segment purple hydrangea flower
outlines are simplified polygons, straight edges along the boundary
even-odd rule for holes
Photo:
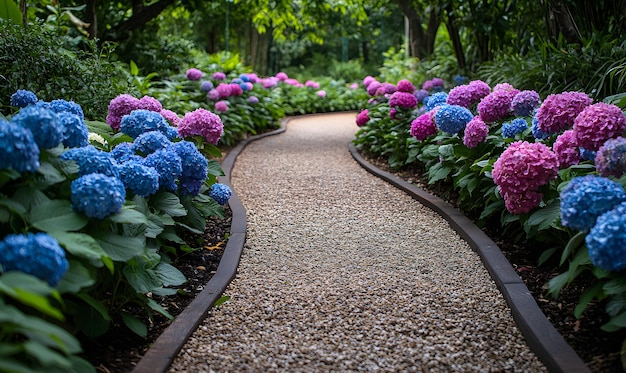
[[[227,185],[219,183],[212,184],[211,190],[209,196],[214,199],[217,203],[221,205],[225,205],[232,196],[232,191]]]
[[[216,101],[220,100],[220,92],[216,89],[212,89],[207,93],[207,97],[212,101]]]
[[[169,121],[172,126],[176,126],[180,123],[181,119],[176,113],[170,110],[166,109],[162,109],[160,112],[161,116],[167,120],[168,121]]]
[[[580,163],[580,154],[578,145],[573,130],[567,130],[558,136],[553,145],[553,149],[556,155],[559,162],[559,167],[563,169],[576,164]]]
[[[580,92],[562,92],[564,93],[550,95],[546,98],[537,111],[536,115],[538,123],[538,128],[544,132],[550,134],[555,134],[572,127],[577,116],[585,107],[591,105],[592,101],[590,97],[584,93]]]
[[[379,89],[382,89],[382,94],[391,94],[397,91],[397,87],[393,84],[386,82],[382,84]]]
[[[392,94],[389,99],[389,106],[394,107],[398,107],[404,109],[414,109],[417,105],[417,100],[415,96],[411,93],[402,91],[397,91]]]
[[[213,77],[213,79],[218,81],[222,81],[226,79],[226,77],[225,73],[221,72],[215,72],[212,77]]]
[[[516,135],[521,133],[528,128],[528,124],[525,119],[517,118],[512,121],[503,123],[501,131],[502,131],[502,138],[515,138]]]
[[[614,176],[618,178],[622,176],[626,171],[626,139],[620,136],[614,139],[609,139],[599,148],[595,157],[595,162],[596,168],[600,175],[605,177]]]
[[[23,235],[19,234],[8,234],[0,243],[0,262],[4,272],[15,271],[20,271],[34,276],[46,282],[52,287],[56,286],[69,268],[69,264],[65,252],[56,239],[45,233],[28,233]]]
[[[201,90],[205,92],[208,92],[214,88],[214,84],[210,81],[208,80],[206,80],[201,83]]]
[[[110,101],[108,108],[108,113],[106,118],[106,122],[115,130],[119,130],[121,122],[123,116],[130,114],[134,110],[139,109],[140,105],[140,100],[130,95],[126,94],[121,94],[115,98]]]
[[[371,82],[370,82],[366,89],[369,96],[374,96],[376,95],[378,90],[382,85],[383,84],[377,81],[373,81]]]
[[[288,75],[284,72],[278,72],[275,77],[280,81],[287,81],[285,80],[289,79]]]
[[[159,174],[154,168],[146,166],[136,161],[129,161],[119,166],[120,178],[126,188],[128,189],[138,196],[147,197],[156,193],[159,188]]]
[[[250,96],[248,99],[248,102],[254,105],[258,104],[259,102],[259,101],[258,97],[254,96]]]
[[[198,69],[194,68],[191,68],[186,71],[186,78],[193,81],[197,81],[201,79],[203,75],[202,71]]]
[[[455,105],[462,106],[468,108],[475,103],[475,99],[472,88],[468,85],[460,85],[452,88],[448,94],[447,100],[446,102],[451,105]]]
[[[0,155],[0,169],[5,169],[10,168],[20,172],[34,172],[39,168],[40,164],[39,158],[40,150],[36,143],[33,135],[31,131],[14,123],[8,122],[0,118]]]
[[[489,132],[489,128],[485,122],[479,116],[475,116],[466,126],[464,133],[463,141],[464,145],[469,148],[473,148],[477,146],[480,142],[484,142]]]
[[[492,123],[507,118],[511,113],[511,103],[513,98],[517,93],[516,91],[500,90],[494,91],[485,97],[478,103],[477,110],[482,119],[487,123]]]
[[[225,101],[219,101],[215,103],[215,107],[216,111],[221,112],[225,112],[229,110],[228,103]]]
[[[119,178],[113,177],[98,173],[91,173],[86,175],[81,176],[72,182],[70,186],[72,208],[77,211],[82,212],[87,216],[92,218],[101,219],[120,211],[125,202],[126,194],[124,185]]]
[[[207,110],[200,108],[186,114],[182,120],[178,127],[178,132],[180,137],[183,138],[187,136],[200,135],[210,144],[216,145],[223,133],[223,124],[219,116]]]
[[[10,101],[10,105],[14,107],[24,108],[25,107],[32,104],[36,104],[38,100],[37,96],[32,91],[19,89],[11,96]]]
[[[372,82],[377,81],[375,80],[377,79],[372,76],[366,76],[363,80],[363,84],[366,89]]]
[[[586,107],[576,116],[574,123],[574,132],[579,145],[590,150],[598,150],[601,145],[608,139],[617,137],[623,134],[626,127],[626,117],[620,108],[615,105],[600,102]]]
[[[464,130],[466,125],[471,121],[474,116],[467,108],[456,105],[448,105],[447,104],[439,106],[434,118],[437,127],[448,134],[456,134]]]
[[[217,93],[219,94],[219,98],[222,99],[231,96],[232,92],[232,87],[230,84],[224,83],[220,83],[216,88]]]
[[[586,232],[596,224],[596,219],[602,214],[612,209],[619,204],[626,201],[626,193],[621,184],[604,177],[593,175],[587,175],[574,178],[570,182],[562,191],[560,195],[560,207],[561,221],[564,226],[580,230]]]
[[[621,271],[626,269],[626,203],[621,203],[614,208],[604,213],[598,217],[595,224],[588,233],[585,238],[586,245],[588,249],[589,256],[593,265],[608,271]]]
[[[149,110],[150,111],[157,112],[161,112],[163,109],[161,102],[157,100],[157,99],[150,96],[143,96],[139,101],[139,109]]]
[[[515,116],[530,116],[539,105],[540,103],[540,98],[538,93],[533,90],[524,90],[515,95],[511,103],[511,110]]]
[[[411,125],[410,134],[418,140],[422,141],[431,136],[437,133],[438,130],[434,120],[434,115],[437,110],[427,112],[421,115],[412,121]]]
[[[421,89],[422,90],[417,90],[414,94],[419,103],[424,102],[424,101],[429,95],[428,91]]]
[[[243,94],[243,90],[239,84],[235,84],[231,83],[230,85],[231,91],[231,96],[240,96]]]
[[[31,131],[33,135],[36,144],[42,149],[49,149],[57,146],[62,142],[64,128],[57,115],[54,111],[34,105],[30,105],[23,108],[16,114],[12,117],[11,121],[16,124]]]
[[[362,126],[364,125],[370,120],[369,113],[368,109],[364,109],[357,115],[356,122],[357,126],[361,127]]]

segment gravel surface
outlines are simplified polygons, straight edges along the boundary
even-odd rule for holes
[[[357,129],[354,114],[329,114],[291,119],[285,133],[251,143],[238,158],[231,177],[235,189],[248,213],[248,237],[237,275],[225,293],[232,299],[213,310],[183,348],[171,368],[170,372],[423,372],[542,372],[546,369],[525,343],[502,296],[478,257],[441,217],[398,190],[366,172],[350,156],[347,146]]]

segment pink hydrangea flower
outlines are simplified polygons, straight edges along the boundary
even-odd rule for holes
[[[231,91],[230,96],[240,96],[243,94],[243,90],[239,84],[235,83],[230,83],[230,89]]]
[[[262,79],[262,84],[265,89],[271,88],[276,86],[278,82],[278,79],[274,77],[269,77],[271,78],[266,78]]]
[[[357,83],[354,83],[350,84],[349,88],[353,90],[355,90],[359,88],[359,84]]]
[[[397,119],[397,109],[393,108],[391,108],[389,113],[389,117],[394,120]]]
[[[226,74],[222,72],[215,72],[212,76],[214,80],[221,81],[225,80],[226,78]]]
[[[483,98],[490,94],[491,93],[491,89],[488,84],[483,81],[479,80],[473,80],[475,81],[471,81],[468,85],[471,87],[473,96],[475,101],[478,102]]]
[[[584,93],[580,92],[562,92],[564,93],[550,95],[546,98],[537,111],[536,116],[538,129],[546,133],[551,134],[559,133],[563,130],[570,128],[574,125],[574,120],[581,111],[592,103],[592,99]]]
[[[320,88],[320,84],[316,82],[311,80],[307,80],[305,83],[305,86],[308,87],[316,89],[318,89]]]
[[[397,91],[392,94],[389,99],[389,106],[394,107],[398,107],[404,109],[411,109],[417,107],[417,99],[412,93],[400,91]]]
[[[553,145],[553,149],[559,162],[559,167],[562,169],[580,163],[580,153],[574,130],[567,130],[558,136]]]
[[[558,168],[558,160],[556,155],[547,145],[540,143],[531,143],[524,141],[519,141],[513,143],[505,150],[494,164],[492,173],[493,179],[504,199],[508,211],[512,213],[527,212],[538,205],[541,199],[537,199],[539,187],[548,183],[557,176]],[[519,201],[514,200],[519,197]]]
[[[431,111],[423,114],[418,117],[412,121],[411,125],[410,134],[418,140],[422,141],[431,136],[437,133],[438,130],[434,120],[434,113],[436,110]]]
[[[320,97],[323,98],[327,97],[326,96],[326,91],[324,90],[320,90],[315,93]]]
[[[225,101],[219,101],[215,103],[215,107],[216,111],[220,112],[224,112],[228,111],[228,103]]]
[[[180,122],[181,118],[174,112],[170,110],[166,109],[162,109],[160,112],[161,116],[163,116],[166,120],[170,122],[170,124],[174,126],[178,126]]]
[[[120,127],[122,117],[131,113],[132,111],[140,108],[140,100],[128,94],[121,94],[115,98],[110,101],[108,108],[108,113],[106,119],[106,123],[110,125],[114,130],[118,131]]]
[[[476,116],[466,125],[463,140],[464,145],[469,148],[473,148],[477,146],[480,142],[484,142],[489,132],[489,128],[480,116]]]
[[[186,75],[187,79],[194,81],[196,81],[201,79],[203,74],[201,70],[195,68],[191,68],[186,71]]]
[[[219,95],[219,98],[222,99],[231,96],[232,92],[232,88],[230,84],[225,83],[221,83],[215,88]]]
[[[422,86],[422,89],[429,91],[433,89],[434,87],[432,80],[428,80],[424,82]]]
[[[377,80],[372,76],[366,76],[363,80],[363,85],[367,88],[369,85],[371,83]]]
[[[511,103],[514,97],[519,92],[515,91],[499,90],[492,92],[481,100],[478,104],[477,109],[480,116],[486,123],[491,123],[507,118],[511,113]]]
[[[512,92],[514,91],[517,93],[516,94],[520,92],[510,84],[505,82],[506,83],[501,83],[497,84],[493,87],[493,91],[502,91],[500,90]]]
[[[178,128],[178,132],[181,138],[182,137],[198,135],[203,137],[209,144],[217,145],[221,136],[223,133],[223,124],[219,116],[205,109],[200,108],[186,114],[180,122]]]
[[[576,117],[574,123],[574,132],[577,140],[580,146],[586,149],[596,151],[606,140],[617,137],[623,134],[626,127],[626,117],[618,106],[599,102],[583,109]]]
[[[361,127],[362,126],[364,125],[370,120],[369,113],[368,109],[364,109],[357,115],[356,122],[357,126]]]
[[[393,84],[386,82],[382,84],[380,88],[383,90],[383,94],[391,94],[397,91],[397,87]]]
[[[413,94],[414,93],[416,88],[415,87],[409,80],[405,79],[401,80],[397,83],[397,90],[401,92],[405,92]]]
[[[284,72],[278,72],[275,77],[279,80],[282,81],[286,81],[288,79],[288,75]]]
[[[288,78],[284,80],[284,84],[285,83],[292,86],[296,87],[300,87],[304,86],[296,79],[292,78]]]
[[[152,97],[148,96],[143,96],[139,101],[139,108],[147,110],[156,112],[160,112],[163,108],[161,103],[156,99]]]

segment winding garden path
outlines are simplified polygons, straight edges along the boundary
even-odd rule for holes
[[[203,323],[187,342],[170,368],[170,372],[277,372],[422,371],[445,372],[493,371],[540,372],[546,369],[526,344],[501,293],[476,254],[440,216],[398,189],[365,171],[350,155],[347,147],[357,129],[353,113],[292,118],[285,133],[252,142],[240,155],[232,172],[231,181],[248,214],[247,238],[237,275],[226,291],[230,301],[212,309]]]

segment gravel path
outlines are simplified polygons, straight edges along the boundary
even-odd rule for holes
[[[350,156],[347,146],[357,129],[354,114],[335,114],[291,119],[286,133],[251,143],[238,158],[231,177],[234,186],[248,213],[248,237],[236,278],[225,292],[232,299],[213,310],[183,348],[171,368],[171,372],[476,372],[542,372],[546,369],[526,345],[503,298],[476,255],[440,217],[400,191],[366,172]]]

